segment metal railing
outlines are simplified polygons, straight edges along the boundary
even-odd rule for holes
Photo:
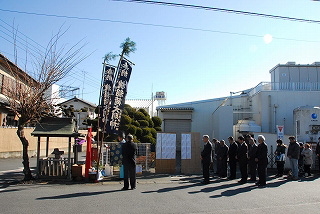
[[[250,97],[251,96],[261,91],[272,91],[277,90],[296,91],[320,91],[320,82],[260,82],[258,85],[251,89],[251,90],[249,93]]]

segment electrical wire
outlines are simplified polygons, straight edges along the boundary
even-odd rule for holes
[[[107,19],[92,18],[86,17],[73,16],[59,15],[52,14],[38,13],[31,12],[21,11],[2,9],[0,7],[0,11],[7,12],[23,14],[41,16],[60,18],[74,19],[81,20],[93,21],[108,22],[113,23],[128,24],[146,26],[159,27],[175,29],[188,30],[205,32],[225,34],[243,36],[262,38],[265,35],[260,35],[241,33],[232,32],[226,31],[222,31],[207,29],[188,27],[169,25],[156,24],[139,22],[124,21]],[[283,40],[300,42],[304,42],[319,43],[320,41],[308,40],[304,40],[288,38],[278,37],[272,37],[275,39]],[[312,20],[316,22],[320,22],[320,21]],[[120,0],[112,0],[115,1],[122,1]]]
[[[110,1],[127,2],[137,3],[150,4],[168,6],[179,7],[195,9],[199,9],[213,11],[228,13],[240,14],[241,15],[256,16],[266,18],[276,19],[280,19],[290,21],[302,22],[320,24],[320,21],[318,20],[307,19],[292,17],[276,15],[260,13],[245,11],[241,10],[237,10],[222,8],[203,6],[191,4],[185,4],[170,2],[155,1],[147,0],[112,0]]]

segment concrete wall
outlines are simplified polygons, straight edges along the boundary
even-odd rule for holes
[[[16,133],[17,128],[0,128],[0,158],[22,157],[22,146],[21,142]],[[50,138],[49,147],[50,155],[54,148],[58,148],[66,153],[68,152],[68,138]],[[31,134],[35,128],[25,128],[25,135],[29,142],[29,156],[35,156],[37,149],[37,137],[33,137]],[[41,140],[41,144],[40,149],[41,147],[40,155],[43,156],[45,155],[46,143],[46,138],[42,136]],[[84,130],[79,132],[85,134],[88,132]],[[72,140],[72,146],[74,143],[73,138]]]
[[[257,112],[260,114],[254,114],[253,118],[256,122],[256,123],[262,127],[262,132],[268,132],[275,133],[275,125],[284,125],[284,133],[287,135],[295,135],[294,127],[293,114],[293,110],[298,107],[307,105],[312,106],[320,106],[320,91],[262,91],[252,97],[253,103],[253,107],[252,105],[253,112]],[[271,110],[269,107],[268,98],[269,94],[271,97]],[[271,130],[268,130],[270,126]],[[275,109],[275,105],[277,106]]]

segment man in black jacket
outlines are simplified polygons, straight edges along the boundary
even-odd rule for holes
[[[255,142],[255,139],[250,138],[249,140],[250,146],[248,153],[248,161],[250,176],[250,181],[256,181],[256,178],[257,164],[255,160],[256,156],[257,148],[258,147]]]
[[[299,145],[296,141],[294,136],[290,136],[289,138],[290,142],[287,153],[287,155],[289,159],[292,171],[292,179],[294,180],[298,180],[298,161],[300,153],[300,149]]]
[[[201,153],[201,157],[203,168],[203,175],[204,181],[201,183],[205,184],[209,184],[209,168],[212,161],[212,145],[210,141],[209,142],[209,137],[208,135],[204,135],[203,138],[203,142],[205,143],[203,151]]]
[[[243,136],[239,136],[241,137],[238,137],[239,145],[238,151],[237,158],[239,162],[240,169],[241,175],[241,180],[238,182],[241,184],[243,184],[247,182],[247,178],[248,176],[247,172],[248,154],[248,147],[246,143],[244,142],[245,140]]]
[[[129,188],[129,183],[128,179],[130,176],[130,183],[131,189],[135,189],[136,187],[136,156],[137,146],[133,141],[133,136],[130,134],[129,134],[126,139],[126,143],[123,144],[122,149],[123,160],[124,170],[124,186],[122,190],[128,190]]]
[[[267,156],[268,152],[268,148],[266,143],[265,142],[265,138],[263,135],[259,135],[258,138],[258,143],[259,143],[256,154],[256,159],[255,159],[258,165],[258,172],[259,180],[257,183],[258,186],[262,187],[266,186],[266,178],[267,172],[268,158]]]
[[[320,174],[320,138],[319,136],[318,141],[316,148],[316,155],[318,158],[319,172]]]
[[[229,143],[230,143],[228,155],[229,157],[230,173],[229,179],[232,180],[232,179],[236,179],[236,165],[237,161],[236,158],[238,151],[238,146],[236,142],[235,142],[233,137],[231,135],[228,139]]]

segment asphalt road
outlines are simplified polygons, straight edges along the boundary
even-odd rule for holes
[[[143,213],[250,213],[308,213],[319,213],[320,203],[320,195],[319,193],[320,181],[317,176],[299,181],[288,181],[284,179],[269,179],[267,188],[257,188],[251,183],[240,185],[235,181],[219,180],[215,180],[209,185],[200,185],[201,178],[196,176],[184,177],[172,177],[164,176],[159,180],[149,179],[141,179],[138,184],[136,190],[120,191],[122,184],[118,182],[106,182],[95,184],[75,184],[71,185],[61,184],[28,184],[4,186],[0,189],[0,205],[2,214],[11,213],[42,213]]]

